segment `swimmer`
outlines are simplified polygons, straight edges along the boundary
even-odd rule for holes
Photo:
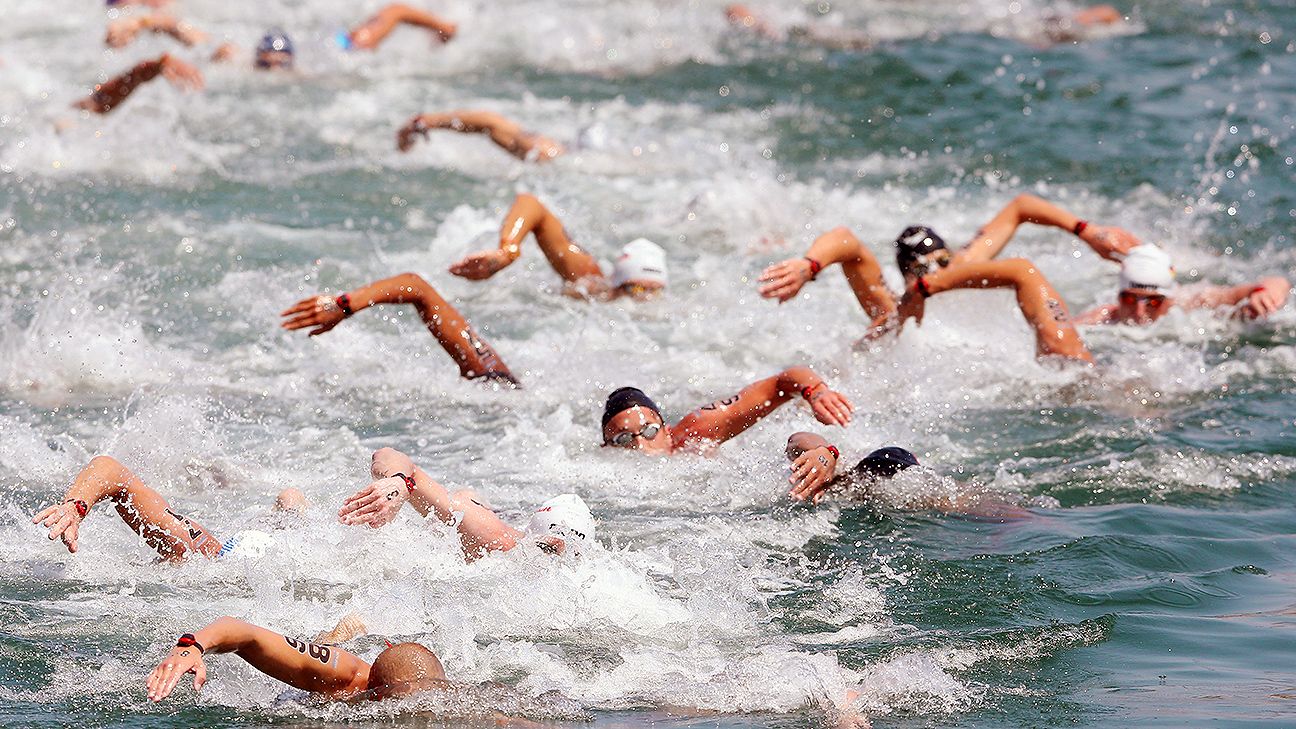
[[[412,7],[408,5],[396,3],[386,6],[362,24],[348,32],[340,32],[335,39],[344,50],[376,50],[398,25],[405,24],[425,28],[433,32],[440,42],[445,43],[453,38],[457,30],[456,24],[427,12]]]
[[[492,347],[475,332],[464,317],[423,278],[413,273],[404,273],[394,277],[378,281],[338,296],[319,295],[303,299],[282,312],[282,328],[292,330],[314,327],[308,334],[314,336],[328,332],[354,313],[378,304],[412,304],[426,326],[459,368],[461,376],[470,380],[479,378],[515,387],[521,385]]]
[[[505,552],[528,540],[546,551],[556,554],[579,550],[582,546],[594,542],[596,524],[585,502],[574,494],[563,494],[547,501],[534,513],[525,529],[521,530],[509,526],[492,510],[483,504],[472,491],[462,490],[451,494],[403,453],[391,448],[383,448],[372,455],[371,475],[377,480],[346,499],[338,514],[342,523],[376,528],[392,522],[407,500],[424,518],[430,515],[456,528],[465,560],[472,561],[491,552]]]
[[[626,297],[639,301],[653,298],[664,290],[668,281],[665,254],[660,246],[644,238],[637,239],[624,246],[612,267],[611,276],[607,275],[595,259],[571,240],[561,221],[535,197],[526,193],[518,195],[502,222],[499,233],[499,248],[473,253],[450,266],[450,274],[473,280],[483,280],[494,275],[521,257],[521,247],[527,236],[533,234],[538,245],[555,271],[564,281],[564,292],[569,295],[605,301]]]
[[[290,37],[281,28],[271,28],[266,31],[254,51],[251,61],[254,70],[290,70],[294,67],[295,51]],[[230,43],[224,43],[216,49],[211,58],[211,62],[232,62],[237,60],[241,52],[238,47]]]
[[[706,453],[722,443],[738,435],[798,395],[808,402],[816,419],[823,424],[845,427],[850,421],[854,407],[843,395],[830,389],[822,378],[806,367],[794,367],[749,385],[733,396],[705,405],[686,416],[673,426],[668,426],[657,405],[641,390],[631,387],[620,387],[608,396],[602,418],[602,445],[640,450],[652,454],[668,454],[687,450]]]
[[[173,38],[185,46],[193,46],[205,41],[207,37],[203,32],[167,13],[158,12],[152,14],[119,18],[108,25],[105,41],[106,45],[112,48],[121,48],[130,44],[143,32],[166,35]]]
[[[156,59],[139,63],[130,70],[102,84],[97,84],[89,96],[74,104],[75,108],[99,114],[106,114],[118,107],[140,86],[161,74],[175,87],[182,91],[201,90],[204,84],[203,78],[198,69],[167,54],[163,54]]]
[[[1255,281],[1234,286],[1201,285],[1189,288],[1182,297],[1173,297],[1174,270],[1169,256],[1156,245],[1146,244],[1135,248],[1123,259],[1117,302],[1086,311],[1075,319],[1077,324],[1127,324],[1146,325],[1158,320],[1176,306],[1186,310],[1206,308],[1232,312],[1237,317],[1248,320],[1265,318],[1285,306],[1291,291],[1291,283],[1281,276],[1268,276]]]
[[[1052,15],[1045,19],[1043,31],[1048,40],[1055,43],[1074,42],[1084,39],[1084,31],[1091,28],[1115,25],[1124,22],[1125,18],[1122,13],[1111,5],[1097,5],[1084,8],[1068,16]]]
[[[447,129],[465,134],[484,133],[498,146],[517,158],[525,161],[546,162],[562,154],[565,148],[551,139],[525,130],[518,124],[496,113],[484,111],[459,110],[446,113],[416,115],[397,132],[397,149],[402,152],[408,152],[416,141],[415,137],[421,135],[426,139],[432,129]]]
[[[784,32],[759,16],[746,5],[738,4],[730,4],[725,9],[726,18],[731,25],[754,33],[769,40],[781,41],[789,38],[832,50],[866,50],[872,47],[873,41],[869,34],[848,29],[815,24],[798,24],[790,26]]]
[[[1023,315],[1037,332],[1037,351],[1041,356],[1056,355],[1088,361],[1092,359],[1069,320],[1064,302],[1040,271],[1023,259],[994,261],[1024,222],[1058,228],[1073,233],[1104,259],[1118,260],[1139,243],[1138,238],[1122,228],[1092,224],[1032,194],[1018,195],[981,228],[966,246],[953,253],[938,234],[925,226],[909,226],[895,241],[897,264],[902,273],[906,292],[914,292],[920,278],[926,275],[927,294],[958,288],[1011,287],[1016,291]],[[760,295],[784,302],[796,296],[805,284],[815,279],[822,269],[839,263],[855,297],[872,323],[864,339],[872,339],[896,330],[901,322],[899,303],[883,280],[881,266],[870,250],[847,228],[839,226],[816,239],[804,258],[787,260],[768,266],[760,276]],[[909,300],[910,316],[918,302]],[[945,273],[966,267],[962,274]]]
[[[167,562],[179,562],[196,555],[214,560],[229,555],[257,556],[271,539],[268,534],[254,530],[241,532],[226,540],[221,540],[197,522],[173,510],[165,499],[114,458],[102,454],[95,457],[76,477],[60,503],[48,507],[35,515],[31,521],[49,528],[48,539],[60,538],[70,553],[78,552],[79,527],[93,506],[106,499],[112,502],[122,520]],[[285,489],[278,496],[273,510],[283,512],[299,512],[306,508],[305,496],[298,489]]]
[[[920,467],[919,461],[913,453],[899,446],[888,446],[876,449],[863,458],[849,472],[837,473],[840,451],[823,437],[809,432],[798,432],[789,437],[785,452],[793,470],[788,482],[793,486],[787,495],[795,501],[817,505],[830,493],[835,492],[852,501],[877,501],[883,483],[912,468]],[[906,495],[901,499],[905,511],[935,511],[940,513],[1000,521],[1028,518],[1032,513],[997,494],[960,488],[952,492],[945,488],[935,490],[923,489],[918,493]],[[895,506],[895,499],[887,499],[887,505]]]

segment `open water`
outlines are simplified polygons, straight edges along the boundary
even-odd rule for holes
[[[718,1],[437,0],[429,6],[461,23],[460,36],[444,48],[407,29],[376,54],[343,55],[327,39],[377,7],[375,0],[177,0],[175,11],[215,36],[250,47],[268,24],[286,27],[299,46],[298,73],[273,75],[205,63],[206,50],[179,51],[207,74],[207,90],[185,96],[156,80],[106,118],[79,118],[68,107],[94,83],[174,46],[158,37],[112,52],[101,46],[107,12],[92,0],[9,0],[0,42],[0,726],[427,725],[427,706],[320,706],[280,687],[231,658],[213,658],[209,688],[150,706],[142,682],[179,633],[227,613],[294,635],[311,635],[354,609],[379,633],[432,645],[456,680],[510,685],[496,703],[572,723],[587,710],[599,726],[811,726],[853,686],[876,726],[1296,726],[1296,311],[1250,326],[1202,312],[1174,314],[1151,327],[1084,331],[1100,363],[1094,371],[1036,363],[1026,326],[1002,291],[942,296],[895,344],[853,350],[866,321],[836,273],[781,307],[756,296],[754,276],[834,225],[849,225],[888,262],[888,243],[905,224],[924,222],[961,242],[1020,190],[1044,195],[1094,221],[1121,225],[1171,250],[1183,281],[1235,282],[1295,269],[1296,13],[1287,0],[1115,0],[1134,22],[1072,44],[1039,44],[1042,18],[1075,6],[993,1],[755,3],[781,27],[807,23],[867,31],[878,41],[871,51],[838,51],[750,37],[727,28]],[[403,449],[447,485],[474,488],[514,520],[554,493],[581,492],[600,519],[599,547],[577,561],[516,553],[464,565],[447,531],[408,514],[382,532],[343,528],[332,516],[342,498],[367,482],[368,453],[384,444]],[[308,492],[313,509],[260,559],[164,566],[104,507],[90,514],[74,557],[28,522],[94,453],[112,453],[218,534],[261,523],[274,492],[291,484]],[[628,383],[649,389],[672,417],[794,363],[826,373],[859,407],[851,428],[833,434],[791,405],[708,458],[661,461],[598,448],[598,415],[607,390]],[[652,305],[596,305],[564,299],[538,251],[484,285],[451,278],[444,268],[492,231],[515,192],[535,192],[600,256],[643,234],[669,250],[671,296]],[[801,428],[828,434],[851,460],[882,444],[905,444],[961,489],[987,489],[1031,506],[1033,517],[1004,525],[905,510],[902,484],[879,506],[838,502],[813,510],[786,505],[782,442]],[[421,273],[454,299],[527,384],[519,393],[464,382],[407,307],[366,312],[319,339],[279,331],[277,312],[300,297],[409,270]],[[441,134],[404,156],[394,150],[393,131],[414,112],[469,107],[497,110],[573,147],[547,167],[516,162],[480,138]],[[1009,251],[1035,259],[1077,311],[1112,295],[1117,272],[1063,232],[1025,230]],[[701,718],[663,718],[666,704],[718,712]],[[354,647],[372,657],[383,639],[370,636]]]

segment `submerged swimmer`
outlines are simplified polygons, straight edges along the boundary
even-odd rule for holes
[[[72,105],[76,108],[98,114],[106,114],[118,107],[141,85],[161,75],[180,91],[201,90],[204,84],[203,78],[198,69],[168,54],[163,54],[156,59],[139,63],[126,72],[104,83],[96,85],[90,95]]]
[[[602,418],[603,445],[641,450],[653,454],[666,454],[687,450],[705,452],[738,435],[798,395],[807,401],[819,423],[844,427],[850,422],[853,406],[843,395],[830,389],[820,377],[807,367],[794,367],[749,385],[733,396],[703,406],[687,415],[673,426],[668,426],[656,404],[641,390],[631,387],[621,387],[608,396]]]
[[[594,541],[596,525],[589,509],[581,498],[573,494],[564,494],[548,500],[534,513],[525,529],[521,530],[509,526],[492,510],[481,503],[473,492],[464,490],[451,494],[403,453],[391,448],[383,448],[373,454],[371,472],[376,481],[346,499],[339,513],[340,520],[346,525],[365,525],[376,528],[392,522],[407,501],[424,517],[431,516],[456,528],[465,559],[471,561],[493,552],[506,552],[525,542],[532,542],[546,551],[557,554],[575,551]]]
[[[466,134],[485,133],[498,146],[517,158],[525,161],[546,162],[562,154],[565,149],[552,139],[525,130],[518,124],[494,112],[466,110],[458,110],[453,112],[434,114],[417,114],[397,132],[397,149],[405,153],[413,147],[417,135],[426,138],[430,131],[436,129],[446,129]]]
[[[912,469],[924,470],[913,453],[899,446],[886,446],[873,451],[859,461],[855,467],[843,473],[838,471],[840,452],[823,437],[809,432],[798,432],[789,437],[785,451],[792,468],[789,497],[797,501],[818,504],[833,491],[852,501],[883,501],[888,506],[897,506],[908,511],[935,511],[947,514],[1002,521],[1030,517],[1031,512],[1007,501],[1001,495],[964,488],[920,488],[899,498],[880,498],[883,484]]]
[[[528,235],[534,234],[535,240],[552,267],[564,281],[566,294],[605,301],[625,297],[640,300],[652,298],[664,290],[668,281],[665,253],[660,246],[642,237],[624,245],[608,276],[595,258],[571,240],[561,221],[535,197],[526,193],[518,195],[502,221],[499,232],[499,248],[472,253],[450,266],[449,273],[472,280],[482,280],[491,277],[517,260],[521,255],[522,244]]]
[[[1266,317],[1282,308],[1290,297],[1291,283],[1281,276],[1268,276],[1255,281],[1233,286],[1201,285],[1193,287],[1181,296],[1173,297],[1174,270],[1169,256],[1156,245],[1146,244],[1134,248],[1123,260],[1117,299],[1115,303],[1097,307],[1076,317],[1076,324],[1149,324],[1161,318],[1175,306],[1188,310],[1206,308],[1231,311],[1240,318],[1252,320]]]
[[[339,32],[335,39],[340,47],[346,50],[376,50],[387,37],[401,24],[424,28],[431,31],[441,43],[446,43],[456,35],[457,24],[427,12],[404,4],[394,3],[384,7],[377,13],[360,25],[348,32]]]
[[[272,539],[268,534],[253,529],[240,532],[229,539],[221,540],[196,521],[172,509],[169,503],[117,460],[105,455],[95,457],[76,477],[60,503],[48,507],[34,516],[32,521],[50,529],[48,539],[60,538],[70,553],[78,552],[79,526],[94,505],[106,499],[112,502],[122,520],[166,561],[179,562],[196,555],[214,559],[230,555],[257,556]],[[274,509],[278,511],[300,511],[306,507],[305,497],[298,489],[286,489],[279,494]]]
[[[872,323],[866,339],[896,330],[906,317],[922,318],[922,301],[938,292],[966,288],[1014,288],[1021,311],[1036,333],[1038,356],[1054,355],[1086,361],[1093,361],[1074,327],[1065,303],[1043,274],[1025,259],[993,260],[1025,222],[1071,231],[1102,257],[1116,261],[1140,242],[1134,235],[1118,227],[1094,225],[1036,196],[1023,194],[1016,197],[977,232],[971,242],[956,252],[950,251],[941,237],[925,226],[910,226],[895,240],[896,262],[905,280],[904,310],[884,282],[880,265],[870,250],[846,227],[837,228],[817,238],[804,258],[787,260],[768,266],[760,276],[760,295],[784,302],[796,296],[804,285],[815,278],[822,269],[839,264],[855,296]]]
[[[357,311],[379,304],[412,304],[428,329],[454,361],[465,379],[483,379],[515,386],[520,384],[493,348],[473,330],[465,318],[424,279],[414,273],[404,273],[394,277],[378,281],[338,296],[319,295],[301,300],[281,313],[283,329],[295,330],[311,327],[310,336],[326,333]]]

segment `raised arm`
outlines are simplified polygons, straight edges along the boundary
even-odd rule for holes
[[[792,367],[774,376],[760,380],[746,387],[734,396],[705,405],[686,416],[671,429],[674,448],[695,447],[710,443],[721,443],[741,433],[786,402],[799,395],[809,402],[817,419],[824,424],[844,426],[849,423],[853,406],[844,396],[828,388],[822,378],[806,367]]]
[[[347,37],[352,48],[367,50],[375,50],[398,25],[407,24],[428,29],[434,33],[441,42],[447,42],[456,34],[456,25],[452,22],[408,5],[398,3],[385,6],[376,14],[350,32]]]
[[[926,298],[948,290],[971,288],[1013,288],[1020,310],[1035,331],[1037,342],[1037,356],[1056,355],[1092,363],[1093,359],[1074,327],[1065,304],[1051,284],[1027,259],[1006,259],[950,266],[918,278],[906,294],[899,308],[902,320],[912,317],[921,322]]]
[[[1281,276],[1269,276],[1250,283],[1233,286],[1209,286],[1176,302],[1185,309],[1239,306],[1238,315],[1247,319],[1263,318],[1282,308],[1286,303],[1291,293],[1291,283]]]
[[[471,254],[450,266],[449,273],[473,280],[489,278],[521,257],[522,245],[529,234],[534,235],[538,245],[555,271],[569,284],[588,284],[605,279],[605,275],[595,259],[571,240],[560,220],[532,194],[518,194],[500,226],[498,248]]]
[[[524,130],[519,124],[496,113],[484,111],[460,110],[446,113],[416,115],[397,132],[397,148],[403,152],[413,147],[416,135],[425,137],[432,129],[446,129],[462,133],[486,133],[496,145],[522,160],[548,161],[561,154],[564,150],[562,146],[550,139]]]
[[[102,84],[97,84],[89,96],[73,105],[77,108],[100,114],[105,114],[117,107],[137,88],[160,74],[164,75],[173,86],[183,91],[200,89],[204,86],[202,77],[198,69],[164,53],[155,60],[141,62],[130,70]]]
[[[840,455],[838,450],[823,437],[809,432],[798,432],[790,436],[786,448],[786,455],[792,463],[792,473],[788,481],[792,486],[788,494],[791,498],[798,501],[804,501],[808,499],[817,504],[835,476],[835,470]]]
[[[359,693],[367,688],[370,666],[349,652],[335,647],[317,645],[293,638],[229,617],[223,617],[196,632],[182,636],[177,645],[147,679],[148,698],[156,702],[164,700],[187,673],[194,673],[194,690],[201,689],[206,680],[205,654],[234,653],[261,672],[300,690],[342,696]]]
[[[1019,194],[988,223],[979,230],[971,242],[955,253],[951,265],[989,261],[998,255],[1015,234],[1020,224],[1029,223],[1054,227],[1076,234],[1099,255],[1110,260],[1119,261],[1130,249],[1139,244],[1139,238],[1121,228],[1090,224],[1071,213],[1039,197],[1028,194]]]
[[[150,15],[120,18],[110,23],[107,30],[105,42],[110,47],[119,48],[130,44],[142,32],[148,32],[169,35],[185,46],[192,46],[206,40],[206,35],[192,26],[166,13],[155,13]]]
[[[318,296],[303,299],[281,313],[283,329],[295,330],[311,327],[310,336],[326,333],[352,314],[378,304],[412,304],[429,330],[458,366],[463,377],[473,379],[483,376],[502,379],[516,384],[516,380],[497,353],[473,330],[464,317],[423,278],[413,273],[405,273],[375,282],[336,297]]]
[[[456,527],[465,557],[470,561],[492,551],[506,551],[513,548],[523,537],[523,533],[507,525],[490,509],[477,502],[469,492],[450,493],[404,454],[391,448],[384,448],[374,453],[371,471],[377,481],[347,499],[339,513],[344,524],[376,527],[390,522],[406,499],[424,517],[433,516],[444,523]]]
[[[782,303],[796,296],[804,285],[817,277],[821,270],[839,264],[857,300],[875,328],[884,326],[896,313],[896,302],[883,279],[881,267],[872,252],[846,227],[838,227],[826,233],[815,240],[804,258],[793,258],[771,265],[761,274],[759,281],[763,284],[759,290],[763,297],[777,299]]]

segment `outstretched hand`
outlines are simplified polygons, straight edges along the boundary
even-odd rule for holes
[[[837,459],[825,445],[802,453],[792,464],[792,473],[788,481],[793,485],[788,494],[793,500],[802,501],[811,500],[815,505],[819,502],[834,476]]]
[[[817,420],[824,424],[844,427],[849,424],[854,407],[844,395],[824,387],[811,394],[809,401],[813,412]]]
[[[195,674],[193,685],[195,690],[200,690],[207,680],[207,672],[201,651],[196,646],[176,646],[167,657],[147,678],[148,699],[158,703],[170,695],[180,680],[187,674],[191,673]]]
[[[1080,238],[1091,247],[1097,254],[1106,259],[1118,262],[1136,246],[1141,245],[1142,241],[1134,234],[1121,228],[1113,226],[1087,225]]]
[[[1264,286],[1258,286],[1243,301],[1237,313],[1244,319],[1251,320],[1265,317],[1282,308],[1285,302],[1285,297],[1278,292]]]
[[[347,317],[333,298],[322,295],[301,300],[280,314],[285,319],[280,323],[284,329],[293,330],[314,327],[308,334],[314,336],[328,332]]]
[[[513,259],[504,251],[499,249],[491,249],[470,254],[449,267],[449,272],[454,275],[473,280],[485,280],[512,263]]]
[[[417,140],[416,137],[421,136],[427,138],[429,129],[422,119],[422,115],[420,114],[415,116],[397,131],[397,147],[399,151],[406,152],[410,150]]]
[[[926,297],[917,290],[916,286],[911,286],[906,290],[897,307],[895,328],[901,328],[908,319],[913,318],[917,325],[921,325],[925,312]]]
[[[761,297],[777,299],[782,303],[796,296],[804,285],[812,279],[811,262],[804,258],[793,258],[771,265],[764,270],[758,279],[763,285],[758,288]]]
[[[57,538],[61,539],[70,553],[75,553],[78,549],[77,544],[79,525],[82,520],[74,502],[66,502],[47,507],[32,518],[32,523],[39,523],[50,529],[48,536],[50,540]]]
[[[201,90],[204,86],[203,77],[197,68],[167,54],[161,60],[163,76],[174,86],[181,91]]]
[[[372,528],[378,528],[393,521],[410,495],[403,479],[398,476],[391,476],[373,482],[363,489],[347,498],[339,512],[339,520],[347,526],[366,525]]]

